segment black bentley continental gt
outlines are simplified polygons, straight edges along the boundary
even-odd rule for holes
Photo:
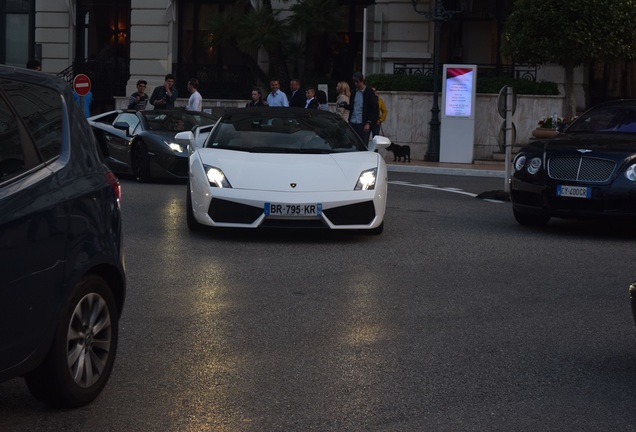
[[[609,217],[636,220],[636,99],[611,101],[595,106],[570,123],[555,138],[534,141],[523,148],[513,160],[513,172],[510,182],[510,195],[515,219],[520,225],[546,225],[552,217],[577,219]]]

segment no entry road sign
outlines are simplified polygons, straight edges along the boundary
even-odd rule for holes
[[[83,74],[79,74],[74,77],[73,83],[73,88],[79,96],[84,96],[88,94],[91,88],[91,83],[90,79],[87,75]]]

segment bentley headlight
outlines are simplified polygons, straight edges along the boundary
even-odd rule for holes
[[[373,190],[375,186],[377,172],[377,168],[373,168],[375,169],[370,169],[362,172],[360,175],[354,190]]]
[[[518,154],[514,160],[513,166],[514,166],[515,171],[519,171],[522,170],[525,165],[526,161],[526,156],[522,154]]]
[[[231,186],[224,174],[223,171],[215,167],[207,166],[204,165],[204,167],[208,181],[212,187],[227,188],[231,188]]]
[[[186,146],[184,146],[180,144],[168,141],[164,141],[173,151],[177,152],[182,153],[186,151]]]
[[[528,165],[527,169],[528,173],[533,175],[537,173],[541,167],[542,163],[541,158],[537,157],[531,159]]]
[[[629,181],[636,182],[636,164],[631,164],[627,169],[624,174],[625,176]]]

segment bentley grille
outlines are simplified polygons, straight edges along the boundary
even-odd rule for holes
[[[548,174],[550,178],[557,180],[588,182],[605,182],[609,180],[615,168],[616,164],[614,161],[610,160],[585,157],[556,157],[548,160]]]

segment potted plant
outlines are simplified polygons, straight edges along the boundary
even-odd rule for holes
[[[536,129],[532,131],[532,135],[536,138],[544,139],[551,138],[559,134],[559,129],[567,124],[567,120],[554,114],[552,116],[548,116],[543,118],[538,121],[538,125]]]

